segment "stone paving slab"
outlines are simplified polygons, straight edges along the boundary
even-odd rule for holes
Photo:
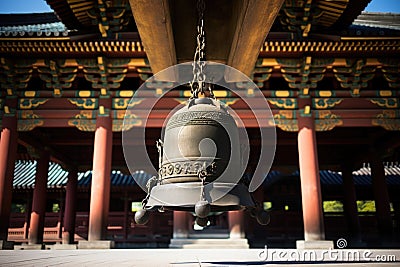
[[[84,266],[94,266],[98,267],[107,266],[176,266],[180,267],[193,266],[301,266],[347,266],[358,267],[365,266],[369,267],[382,266],[400,266],[400,250],[353,250],[339,249],[326,251],[318,250],[272,249],[265,250],[261,249],[113,249],[111,250],[41,250],[34,251],[30,250],[22,251],[0,251],[0,266],[69,266],[73,267]],[[369,260],[360,259],[356,262],[349,260],[349,257],[358,256],[368,256]],[[384,260],[391,260],[386,262],[378,261],[377,260]],[[264,255],[268,255],[267,259]]]

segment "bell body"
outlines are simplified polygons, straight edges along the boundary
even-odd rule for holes
[[[192,182],[201,181],[199,178],[199,172],[203,171],[206,181],[211,182],[229,176],[225,182],[232,182],[232,176],[240,167],[240,147],[237,128],[234,119],[229,115],[224,107],[220,105],[219,101],[207,98],[192,99],[188,105],[177,111],[169,120],[166,126],[164,141],[162,164],[160,170],[160,174],[162,181],[167,183],[184,182]],[[229,161],[236,168],[227,169]]]
[[[171,116],[167,123],[164,136],[162,154],[161,166],[159,170],[159,183],[151,189],[149,200],[146,205],[147,209],[162,207],[175,210],[193,210],[198,201],[205,201],[209,203],[211,211],[220,211],[240,209],[246,206],[254,206],[246,186],[239,182],[243,171],[241,164],[240,146],[238,130],[235,121],[219,101],[208,98],[189,99],[188,104]]]

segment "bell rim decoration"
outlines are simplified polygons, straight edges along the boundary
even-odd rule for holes
[[[235,210],[241,210],[246,207],[255,206],[255,204],[247,190],[247,187],[241,183],[237,184],[219,183],[214,182],[207,187],[207,185],[202,189],[202,182],[191,182],[177,185],[176,183],[160,185],[153,187],[147,202],[144,208],[147,210],[156,210],[161,207],[166,210],[194,211],[194,208],[198,201],[207,201],[211,206],[211,211],[213,212]],[[198,197],[202,194],[201,190],[204,190],[205,199],[201,199]],[[180,198],[176,200],[177,196],[181,197],[186,200],[183,203]],[[172,193],[167,195],[168,197],[165,196],[165,192]],[[157,197],[162,193],[164,197]]]

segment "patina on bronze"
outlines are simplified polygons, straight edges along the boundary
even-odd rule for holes
[[[154,177],[148,184],[149,194],[144,203],[144,210],[154,210],[161,209],[180,210],[194,212],[198,218],[206,218],[210,212],[237,210],[255,206],[246,186],[241,181],[240,176],[243,172],[240,151],[239,135],[236,123],[225,107],[220,101],[207,97],[189,99],[186,105],[171,116],[166,125],[164,140],[158,143],[160,158],[159,162],[160,166],[158,177]],[[144,213],[140,212],[137,217],[137,222],[143,222]],[[205,220],[198,220],[200,223]]]

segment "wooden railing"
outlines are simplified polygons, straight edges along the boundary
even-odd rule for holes
[[[11,241],[17,241],[15,242],[21,241],[25,241],[28,236],[28,231],[29,227],[27,221],[28,218],[25,213],[13,213],[11,216],[10,221],[10,225],[8,231],[8,239]]]
[[[134,213],[125,214],[124,212],[109,212],[107,238],[119,242],[157,242],[168,243],[172,235],[172,212],[158,213],[151,213],[149,222],[145,225],[139,225],[134,222]],[[8,233],[8,240],[20,243],[24,243],[28,242],[28,226],[26,214],[14,213],[11,216],[10,225]],[[62,233],[63,229],[61,225],[59,213],[46,213],[45,222],[44,234],[43,238],[46,243],[58,243],[62,241]],[[89,215],[88,212],[77,212],[75,226],[75,241],[86,240],[88,236]]]
[[[8,240],[16,242],[27,242],[29,225],[28,227],[28,216],[23,213],[12,213],[10,219],[10,226],[8,232]],[[60,242],[62,235],[62,229],[60,221],[60,217],[59,213],[46,213],[45,217],[45,221],[44,238],[46,242]]]
[[[255,219],[249,216],[245,218],[246,226],[246,233],[250,242],[259,243],[289,243],[293,245],[295,244],[295,240],[300,240],[304,238],[303,218],[301,211],[270,211],[271,221],[267,226],[262,226],[257,223]],[[333,241],[348,236],[349,234],[346,218],[343,213],[325,213],[324,216],[325,236]],[[378,238],[379,234],[376,217],[374,213],[365,214],[360,212],[359,216],[361,236],[363,240],[374,240]]]
[[[158,213],[151,213],[149,222],[145,225],[139,225],[134,222],[134,213],[114,212],[109,212],[107,238],[117,242],[138,243],[168,243],[172,236],[173,226],[173,219],[172,212]],[[267,239],[271,241],[288,240],[295,240],[303,238],[303,224],[301,212],[283,211],[271,211],[271,223],[266,226],[260,226],[254,219],[247,216],[245,218],[245,225],[246,233],[249,239]],[[26,214],[21,214],[13,213],[11,216],[8,240],[20,243],[24,243],[28,241],[28,226]],[[57,213],[46,213],[44,235],[44,242],[50,243],[61,242],[63,228],[60,222],[61,216]],[[324,219],[326,236],[333,238],[339,237],[347,231],[346,221],[343,214],[325,214]],[[83,240],[87,240],[88,236],[89,215],[88,212],[79,212],[76,214],[75,241]],[[369,214],[364,216],[359,216],[362,235],[366,237],[374,238],[378,235],[375,214]]]

